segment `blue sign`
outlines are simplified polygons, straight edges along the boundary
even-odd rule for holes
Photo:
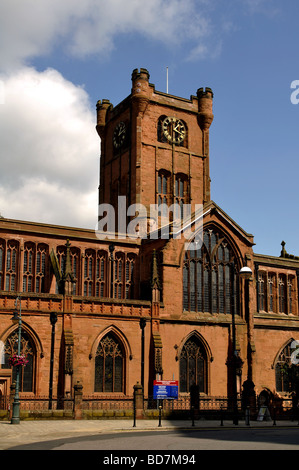
[[[154,399],[177,399],[178,397],[178,381],[154,381],[154,394],[153,392]]]

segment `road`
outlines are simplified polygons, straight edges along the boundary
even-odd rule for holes
[[[77,436],[70,438],[39,442],[12,447],[8,450],[76,450],[85,451],[89,450],[104,451],[117,451],[121,452],[141,450],[146,451],[167,451],[171,453],[177,451],[189,451],[240,450],[278,450],[299,451],[299,428],[272,428],[264,429],[246,428],[185,430],[124,432],[109,434],[100,434],[85,436]]]

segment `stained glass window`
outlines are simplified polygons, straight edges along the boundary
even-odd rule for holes
[[[238,287],[235,260],[233,251],[225,237],[217,231],[209,229],[204,231],[202,245],[196,250],[192,249],[186,251],[183,269],[183,309],[189,311],[219,313],[231,313],[234,305],[235,309],[238,301]]]
[[[107,334],[100,342],[96,352],[95,363],[95,392],[124,392],[124,355],[122,347],[119,341],[111,334]]]
[[[21,392],[32,392],[34,384],[34,378],[35,356],[34,347],[30,337],[26,332],[22,331],[21,338],[21,354],[26,356],[28,363],[24,366],[20,367],[20,380],[19,384]],[[18,350],[18,331],[14,331],[7,339],[4,346],[4,363],[2,366],[3,369],[8,369],[12,367],[9,364],[9,359],[13,354],[17,354]],[[15,383],[16,377],[16,367],[13,367],[13,374],[12,378]]]
[[[6,255],[6,269],[5,286],[5,290],[10,291],[15,291],[16,287],[17,275],[17,250],[18,246],[17,242],[16,242],[12,240],[8,242],[7,246]]]
[[[290,380],[285,372],[287,368],[291,366],[291,358],[294,348],[291,348],[293,341],[292,339],[282,350],[279,355],[275,366],[275,370],[276,390],[279,392],[289,392],[291,387]]]
[[[180,392],[189,392],[192,385],[198,385],[200,392],[206,393],[207,385],[207,372],[206,355],[203,347],[201,343],[197,337],[193,335],[184,345],[180,357]]]

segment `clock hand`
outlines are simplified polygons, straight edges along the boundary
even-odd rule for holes
[[[182,135],[185,133],[183,132],[178,130],[177,128],[178,127],[174,128],[174,132],[178,133],[178,134]]]

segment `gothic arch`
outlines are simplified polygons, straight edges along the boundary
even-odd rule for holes
[[[216,221],[212,221],[202,227],[200,227],[197,231],[192,234],[192,238],[186,241],[183,245],[180,254],[179,263],[180,261],[180,266],[183,266],[185,253],[187,248],[185,248],[186,244],[189,245],[193,242],[196,236],[199,236],[200,241],[202,239],[204,231],[209,230],[214,230],[221,233],[228,242],[232,249],[235,254],[238,265],[238,269],[239,268],[244,265],[242,255],[238,245],[237,244],[234,239],[228,231]]]
[[[275,387],[277,392],[284,393],[288,392],[292,390],[297,387],[298,377],[296,377],[297,373],[294,376],[294,371],[297,367],[295,369],[290,366],[297,363],[298,358],[295,353],[295,357],[292,357],[294,351],[297,350],[296,347],[292,347],[292,342],[299,344],[299,341],[292,338],[285,342],[276,355],[272,367],[274,369],[275,377]],[[296,361],[293,360],[296,359]]]
[[[40,365],[40,359],[44,357],[42,344],[38,336],[35,332],[26,322],[22,321],[21,352],[27,356],[28,362],[25,368],[21,368],[20,381],[20,391],[38,393],[39,389]],[[6,351],[5,356],[6,357],[5,362],[1,367],[5,369],[10,368],[8,361],[8,357],[13,353],[17,353],[16,341],[18,340],[18,325],[12,325],[4,331],[0,339],[4,343]],[[15,368],[13,368],[12,373],[14,377],[15,372]]]
[[[111,333],[120,341],[124,349],[126,357],[127,358],[131,360],[132,358],[132,352],[131,347],[126,337],[120,329],[116,326],[112,324],[108,327],[104,328],[95,338],[91,347],[89,355],[89,359],[92,359],[94,357],[99,343],[106,334]]]
[[[30,325],[26,322],[22,320],[22,331],[26,332],[31,339],[35,348],[36,354],[38,357],[43,358],[44,356],[44,352],[43,347],[41,341],[39,337]],[[2,332],[2,335],[0,335],[0,339],[4,344],[6,340],[18,327],[17,325],[11,325]]]
[[[275,356],[271,366],[272,370],[273,368],[274,370],[279,359],[279,357],[283,350],[290,344],[294,341],[295,341],[295,339],[291,337],[283,343],[283,344],[279,349]]]
[[[97,337],[92,346],[92,351],[89,357],[94,357],[94,363],[93,371],[94,379],[94,392],[115,393],[126,393],[126,390],[128,382],[128,360],[132,358],[130,351],[130,347],[127,340],[121,331],[113,325],[104,329]]]
[[[211,349],[208,343],[202,335],[198,330],[192,330],[192,331],[188,333],[188,335],[183,338],[180,343],[177,350],[177,355],[176,359],[178,360],[179,357],[181,353],[182,349],[184,345],[191,337],[195,336],[202,344],[205,350],[207,357],[207,358],[211,363],[213,361],[213,357]]]
[[[180,392],[183,393],[190,392],[193,385],[197,385],[200,393],[204,393],[209,394],[210,390],[210,363],[213,359],[209,345],[203,337],[197,330],[193,330],[183,340],[178,348],[178,353],[176,358],[179,362],[179,374]]]
[[[240,257],[235,244],[225,232],[214,224],[208,224],[203,230],[201,235],[202,243],[199,243],[197,247],[190,246],[190,249],[185,249],[182,270],[183,298],[183,309],[187,311],[202,312],[207,312],[215,314],[231,314],[234,309],[239,311],[239,279]]]

